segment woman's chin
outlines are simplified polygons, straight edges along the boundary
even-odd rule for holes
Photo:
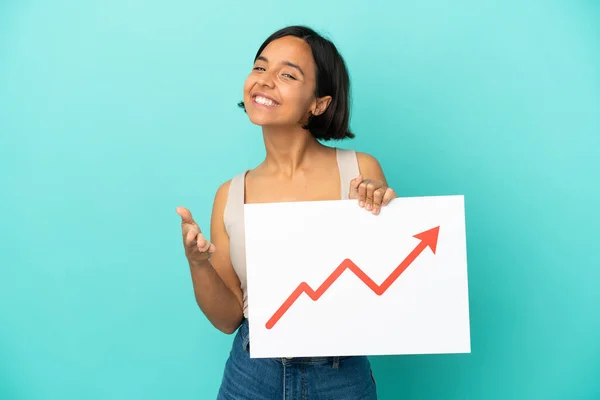
[[[255,125],[263,127],[267,127],[279,125],[271,118],[266,117],[268,116],[254,115],[249,115],[249,118],[251,122]]]

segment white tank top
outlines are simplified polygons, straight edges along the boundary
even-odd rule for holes
[[[245,230],[244,225],[245,180],[246,171],[233,177],[230,184],[227,201],[224,211],[224,224],[230,240],[230,256],[233,267],[240,281],[243,298],[243,311],[244,317],[248,317],[247,281],[246,276]],[[359,169],[356,154],[354,150],[349,150],[336,148],[337,158],[337,162],[340,174],[340,193],[342,201],[348,199],[350,185],[350,181],[359,175]]]

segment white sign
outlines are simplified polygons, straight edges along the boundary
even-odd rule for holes
[[[470,335],[464,203],[463,196],[431,196],[427,197],[396,198],[376,216],[359,207],[356,200],[245,204],[245,215],[250,353],[251,358],[276,357],[464,353],[470,353]]]

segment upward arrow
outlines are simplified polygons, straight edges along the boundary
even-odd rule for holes
[[[349,259],[344,260],[315,291],[305,282],[300,283],[297,287],[268,321],[265,325],[267,329],[271,329],[295,302],[302,293],[306,293],[314,301],[318,300],[327,290],[340,276],[347,269],[354,273],[362,282],[378,295],[382,295],[428,246],[435,255],[439,233],[439,226],[412,236],[420,240],[419,244],[412,250],[409,254],[380,285],[376,283],[359,267]]]

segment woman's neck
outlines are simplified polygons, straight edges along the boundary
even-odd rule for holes
[[[266,152],[266,157],[263,166],[271,172],[288,177],[292,176],[299,170],[304,168],[309,164],[314,154],[323,150],[325,146],[320,143],[312,136],[308,130],[305,130],[300,127],[295,128],[263,127],[263,136]]]

